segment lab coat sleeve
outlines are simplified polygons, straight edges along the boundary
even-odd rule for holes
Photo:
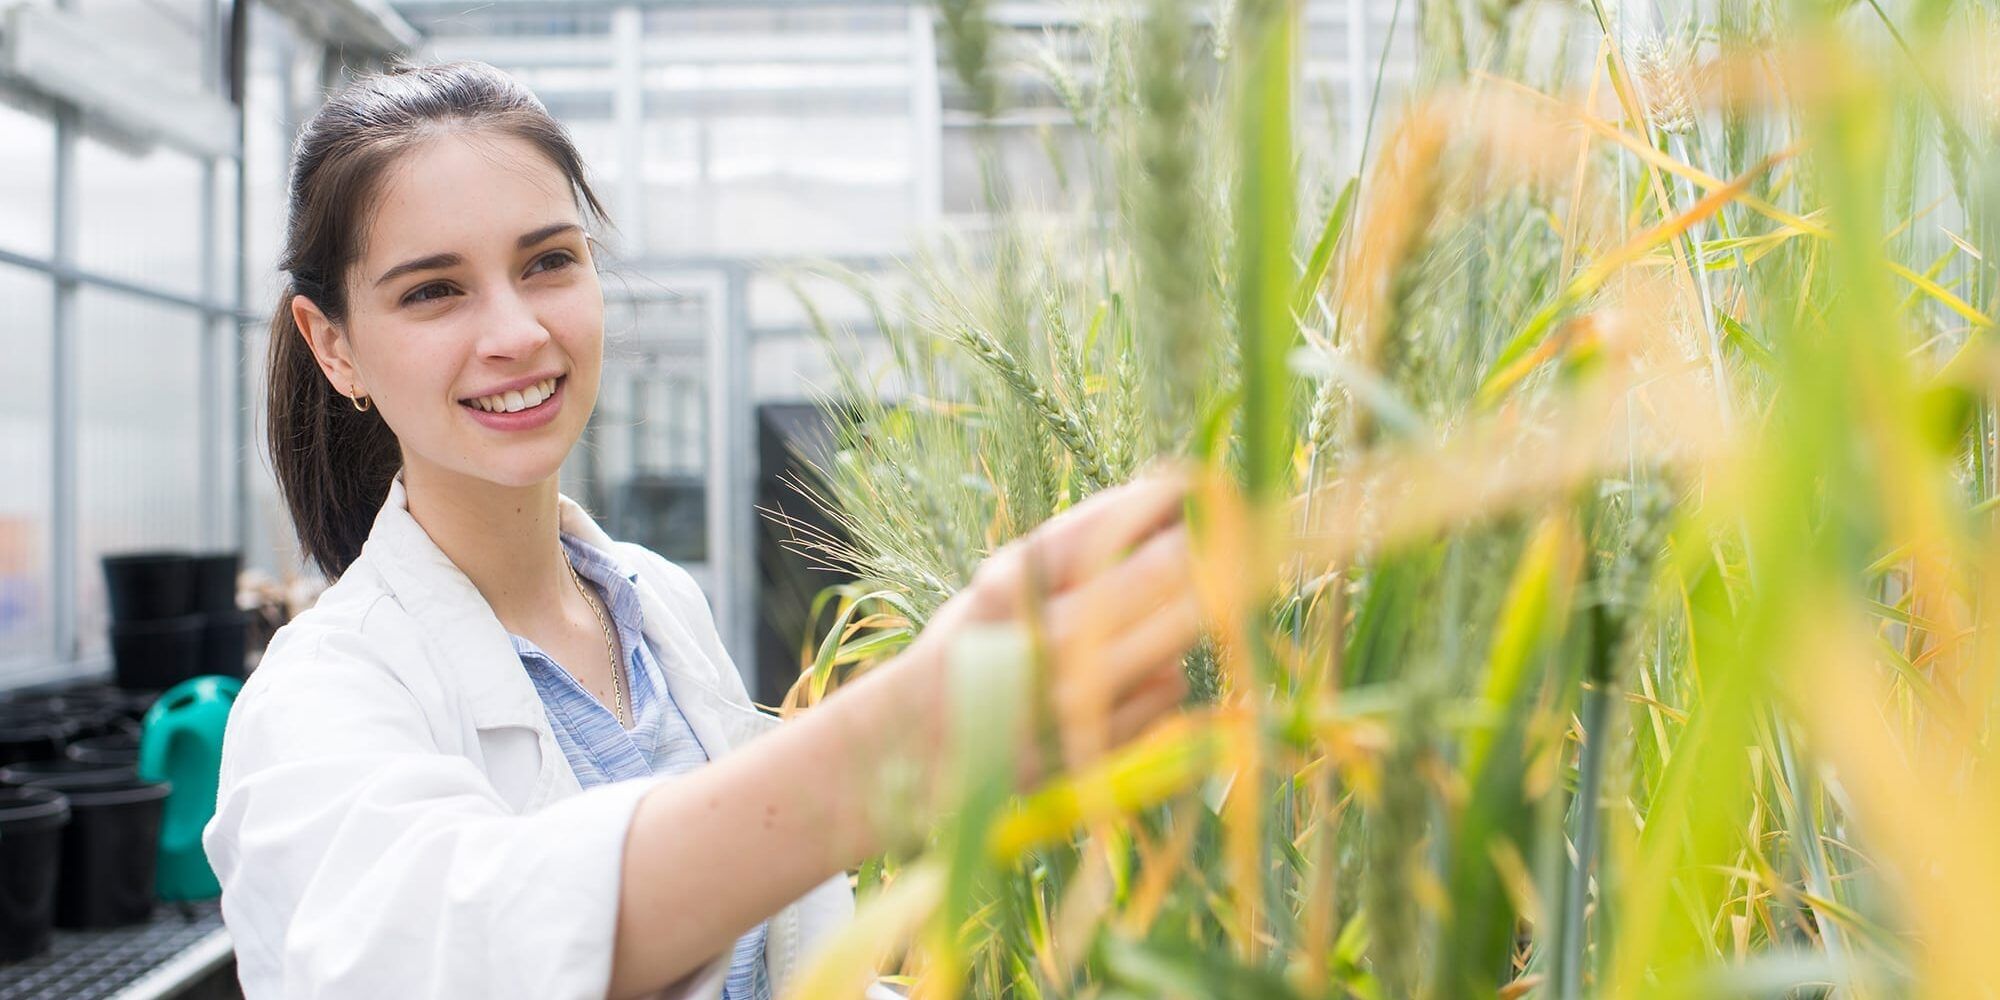
[[[228,726],[217,812],[205,833],[205,846],[223,887],[224,915],[245,962],[268,962],[262,982],[280,982],[287,998],[474,997],[597,998],[606,995],[615,931],[624,843],[631,816],[650,782],[621,782],[582,792],[525,815],[511,810],[469,758],[438,747],[420,700],[354,636],[328,632],[309,643],[310,652],[258,670],[238,703]],[[713,968],[702,970],[670,995],[703,987]]]

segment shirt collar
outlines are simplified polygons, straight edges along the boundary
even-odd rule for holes
[[[606,610],[623,648],[631,650],[644,640],[644,607],[637,589],[638,573],[628,570],[610,554],[566,532],[560,536],[563,547],[578,575],[595,586],[604,598]],[[529,640],[510,633],[509,637],[517,652],[547,656]]]
[[[427,626],[439,649],[452,651],[445,659],[459,670],[476,725],[483,727],[545,724],[540,698],[523,668],[511,638],[473,584],[437,546],[409,513],[401,473],[394,479],[359,558],[349,570],[372,569],[409,613]],[[612,555],[613,542],[580,506],[566,497],[559,498],[560,531],[594,549],[607,574],[619,578],[636,602],[635,576]]]

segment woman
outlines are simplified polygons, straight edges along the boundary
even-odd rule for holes
[[[283,293],[271,334],[269,432],[274,467],[306,553],[335,581],[316,605],[279,633],[238,701],[228,730],[217,813],[205,834],[247,997],[593,997],[652,994],[749,1000],[772,995],[852,906],[844,871],[893,841],[920,833],[926,817],[876,807],[913,771],[920,780],[950,738],[943,711],[949,650],[994,624],[1033,620],[1056,664],[1055,710],[1077,698],[1106,709],[1097,744],[1123,742],[1181,701],[1180,662],[1198,622],[1177,483],[1159,476],[1096,497],[991,558],[906,652],[784,727],[752,707],[689,574],[649,551],[614,542],[558,491],[557,472],[590,417],[602,374],[603,304],[590,234],[603,215],[568,136],[522,86],[483,64],[450,64],[364,78],[330,100],[302,130],[295,152]]]

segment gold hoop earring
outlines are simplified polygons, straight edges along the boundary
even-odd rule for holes
[[[348,395],[352,404],[357,411],[366,412],[372,408],[372,401],[366,396],[360,395],[350,388]]]

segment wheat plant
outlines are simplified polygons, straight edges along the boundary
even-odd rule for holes
[[[796,543],[858,579],[823,596],[791,709],[899,650],[990,550],[1163,456],[1203,469],[1193,511],[1214,630],[1188,664],[1196,692],[1184,714],[1130,746],[1008,795],[1005,738],[1033,643],[997,634],[954,664],[959,697],[952,806],[933,834],[865,867],[859,920],[794,989],[801,996],[854,995],[871,974],[901,978],[924,997],[1273,997],[1986,996],[2000,991],[2000,777],[1993,751],[2000,652],[1984,611],[2000,600],[1995,423],[2000,94],[1991,3],[1726,1],[1665,12],[1639,2],[1412,4],[1418,83],[1375,115],[1360,175],[1343,177],[1324,131],[1305,127],[1299,8],[1277,0],[1088,7],[1088,75],[1049,55],[1010,50],[979,4],[946,5],[947,52],[986,112],[999,111],[998,64],[1042,65],[1089,142],[1093,203],[1071,212],[999,204],[1004,224],[913,260],[915,290],[891,294],[859,282],[888,350],[884,369],[849,363],[829,397],[839,447],[808,489],[845,531]]]

